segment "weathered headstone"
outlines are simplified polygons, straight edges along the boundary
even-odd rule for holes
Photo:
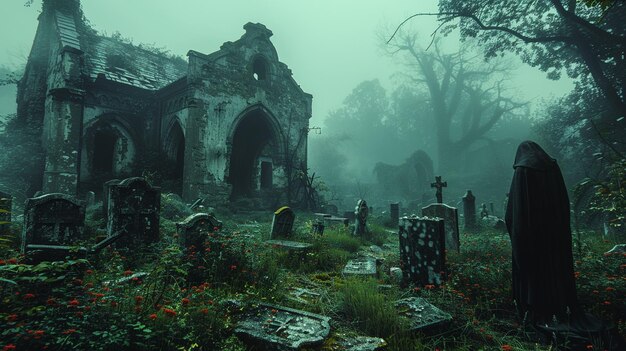
[[[103,205],[103,211],[105,219],[107,218],[108,206],[109,196],[111,186],[119,184],[122,181],[118,179],[113,179],[108,181],[103,184],[103,191],[102,195]]]
[[[117,184],[111,184],[109,191],[107,225],[107,235],[110,237],[120,233],[126,233],[125,237],[120,238],[116,244],[122,246],[127,246],[139,243],[149,243],[159,241],[160,201],[160,189],[156,187],[152,187],[144,178],[135,177],[126,179]]]
[[[89,208],[95,205],[95,193],[92,191],[88,191],[86,194],[85,198],[85,202],[86,208]]]
[[[460,243],[458,221],[458,211],[456,208],[443,204],[432,204],[422,209],[422,216],[431,217],[438,217],[444,219],[445,237],[445,246],[447,250],[454,250],[458,252],[460,251]]]
[[[0,236],[5,236],[9,234],[11,222],[12,208],[12,195],[2,192],[0,192]]]
[[[266,304],[262,304],[246,315],[237,325],[234,333],[255,349],[272,350],[299,350],[305,347],[313,347],[322,343],[328,336],[330,332],[330,317],[320,315],[285,307]]]
[[[21,252],[26,253],[33,249],[33,245],[40,250],[45,250],[47,245],[51,250],[55,246],[76,246],[83,237],[85,210],[83,203],[68,195],[57,193],[50,193],[39,197],[27,199],[25,204],[24,225],[22,233],[22,243]]]
[[[275,211],[274,214],[271,227],[270,239],[280,238],[284,238],[288,239],[292,236],[293,232],[293,227],[295,219],[295,213],[289,207],[285,206]]]
[[[471,190],[467,190],[466,194],[462,197],[463,203],[464,217],[464,221],[465,229],[470,229],[475,228],[476,224],[476,213],[475,196],[473,195]]]
[[[181,248],[187,248],[194,245],[198,249],[202,247],[209,234],[218,231],[222,226],[222,222],[218,221],[214,216],[206,213],[197,213],[187,217],[184,221],[176,224],[176,226],[179,242]]]
[[[481,206],[481,210],[480,215],[481,219],[489,216],[489,212],[485,203],[482,203]]]
[[[341,273],[345,276],[374,276],[377,274],[377,270],[376,259],[370,256],[367,256],[347,261],[348,262]]]
[[[447,324],[452,320],[452,316],[448,313],[441,310],[435,306],[429,303],[426,299],[418,297],[411,297],[396,301],[395,305],[400,314],[401,315],[409,319],[409,330],[414,331],[423,330]]]
[[[358,201],[354,211],[355,221],[354,235],[361,235],[366,234],[367,230],[367,220],[369,212],[369,209],[365,200],[361,199]]]
[[[354,211],[344,211],[343,218],[347,218],[349,222],[350,222],[354,221],[356,217]]]
[[[391,223],[393,226],[397,226],[399,222],[400,214],[400,204],[398,203],[391,203],[390,206],[390,217]]]
[[[447,187],[447,182],[442,182],[441,180],[441,176],[436,176],[435,178],[435,182],[431,183],[431,187],[436,189],[436,198],[438,203],[443,203],[442,195],[442,191],[443,187]]]
[[[429,284],[434,284],[438,285],[442,283],[445,277],[446,266],[445,261],[445,231],[443,218],[435,218],[403,217],[400,221],[399,228],[400,255],[404,282],[422,286]]]

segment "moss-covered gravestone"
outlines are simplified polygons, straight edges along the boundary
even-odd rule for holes
[[[25,204],[24,223],[22,234],[22,253],[27,254],[32,251],[39,251],[37,260],[52,260],[65,258],[57,255],[69,252],[71,246],[75,246],[84,239],[83,234],[85,214],[85,209],[82,202],[68,195],[57,193],[51,193],[27,200]],[[48,252],[51,257],[45,257]]]
[[[202,247],[210,234],[219,231],[222,226],[222,222],[218,221],[214,216],[206,213],[197,213],[188,217],[182,222],[176,224],[177,232],[180,246],[184,249],[194,246],[198,249]]]
[[[9,234],[10,230],[11,221],[12,201],[12,196],[9,194],[0,191],[0,236],[5,236]]]
[[[400,255],[404,282],[413,284],[417,286],[432,285],[438,285],[442,283],[445,277],[446,266],[445,261],[445,234],[444,223],[441,218],[413,217],[404,217],[400,219],[399,230]]]
[[[144,178],[138,177],[124,179],[118,184],[111,185],[109,190],[107,216],[107,233],[108,237],[123,233],[126,235],[115,242],[117,246],[128,247],[136,244],[157,242],[159,239],[160,188],[151,186]]]

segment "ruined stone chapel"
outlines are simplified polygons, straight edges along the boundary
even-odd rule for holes
[[[289,68],[281,62],[270,39],[273,33],[262,24],[247,23],[241,39],[224,43],[218,51],[208,54],[189,50],[187,60],[125,41],[120,38],[99,35],[85,22],[79,0],[44,0],[37,31],[23,77],[18,86],[18,117],[41,126],[45,163],[42,167],[42,189],[44,193],[58,192],[75,195],[91,190],[100,193],[103,183],[111,179],[142,175],[146,169],[161,169],[160,176],[187,201],[208,194],[226,194],[230,196],[282,196],[298,170],[307,169],[307,138],[312,99],[295,81]]]

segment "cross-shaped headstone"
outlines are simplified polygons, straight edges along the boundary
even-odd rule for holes
[[[442,182],[441,180],[441,176],[436,176],[435,178],[435,182],[431,184],[431,188],[436,188],[436,194],[437,202],[439,203],[443,203],[442,198],[442,191],[443,187],[447,187],[447,182]]]

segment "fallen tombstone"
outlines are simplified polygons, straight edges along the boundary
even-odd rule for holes
[[[177,223],[176,227],[179,238],[179,245],[184,249],[194,245],[197,248],[201,248],[206,240],[209,234],[217,231],[222,228],[222,223],[213,216],[206,213],[196,213],[188,217],[182,222]]]
[[[369,256],[365,256],[367,257],[362,257],[348,261],[342,272],[343,276],[375,276],[377,273],[377,269],[376,258]]]
[[[248,312],[235,327],[235,334],[251,347],[269,350],[298,350],[304,347],[312,347],[321,344],[328,336],[330,332],[330,317],[280,306],[263,304]]]
[[[441,310],[435,306],[429,303],[426,299],[418,297],[411,297],[396,301],[395,306],[399,314],[409,319],[409,331],[420,331],[444,325],[448,323],[452,320],[452,316],[448,313]]]
[[[329,342],[324,346],[323,350],[336,351],[374,351],[383,350],[387,344],[385,340],[377,337],[357,336],[348,336],[344,334],[334,334]]]

